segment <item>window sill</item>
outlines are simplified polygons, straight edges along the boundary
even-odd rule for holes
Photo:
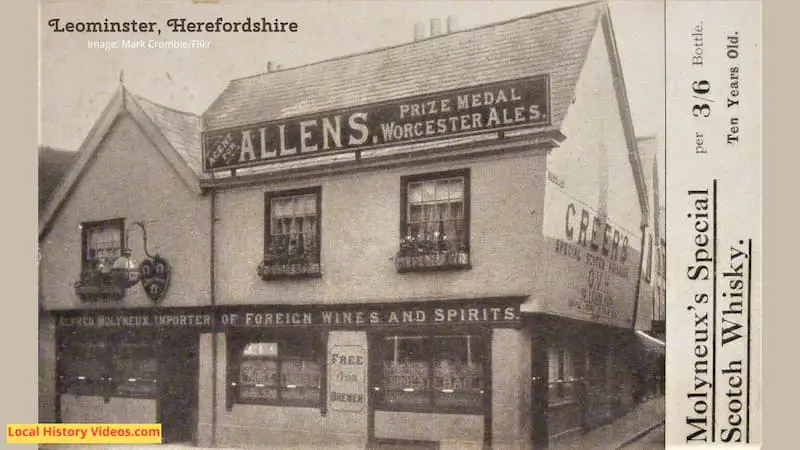
[[[452,407],[437,407],[420,405],[416,406],[398,405],[380,403],[375,406],[375,411],[388,412],[402,412],[424,414],[436,414],[459,415],[484,415],[483,411],[479,409],[471,409]]]
[[[398,254],[395,259],[397,273],[414,272],[443,271],[462,270],[466,270],[471,269],[470,256],[468,252],[460,252],[454,253],[441,252],[437,253],[424,253],[405,255]]]
[[[564,399],[562,400],[558,400],[549,402],[548,404],[548,408],[553,409],[561,408],[570,406],[575,405],[577,405],[577,399]]]
[[[76,295],[85,301],[94,300],[121,300],[125,295],[125,288],[114,284],[80,284],[75,287]]]
[[[250,405],[261,406],[284,407],[311,408],[321,409],[322,404],[319,402],[310,403],[312,402],[294,401],[287,400],[279,401],[269,401],[247,400],[239,399],[233,405]]]
[[[279,263],[267,264],[263,261],[258,267],[258,273],[261,278],[266,281],[280,279],[305,278],[317,278],[321,277],[321,267],[320,263]]]

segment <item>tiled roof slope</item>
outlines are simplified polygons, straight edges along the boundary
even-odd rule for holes
[[[203,115],[206,130],[214,130],[239,125],[287,118],[312,112],[332,110],[456,88],[519,78],[545,73],[551,74],[551,115],[553,127],[559,128],[573,95],[573,90],[593,36],[605,7],[603,2],[593,2],[536,14],[500,23],[442,35],[406,44],[231,81],[225,90]]]
[[[191,113],[179,111],[153,102],[145,98],[128,92],[168,141],[186,162],[193,172],[198,175],[202,173],[201,141],[200,137],[202,126],[200,117]]]
[[[39,205],[39,211],[42,211],[48,200],[76,158],[77,152],[56,149],[45,146],[39,146],[38,151],[38,183]]]

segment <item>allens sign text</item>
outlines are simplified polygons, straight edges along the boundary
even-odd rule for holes
[[[549,97],[549,75],[540,75],[535,77],[489,84],[336,111],[207,132],[203,136],[203,166],[205,172],[255,166],[280,160],[304,158],[334,153],[449,138],[468,134],[522,127],[542,126],[550,124]]]

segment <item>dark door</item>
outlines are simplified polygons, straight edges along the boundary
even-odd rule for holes
[[[159,417],[162,428],[162,442],[194,442],[197,423],[198,397],[198,335],[189,333],[169,331],[162,335],[159,355],[160,377]]]

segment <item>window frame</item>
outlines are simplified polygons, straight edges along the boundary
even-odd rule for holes
[[[450,330],[402,330],[384,331],[372,334],[370,338],[370,355],[371,363],[370,389],[373,396],[373,409],[377,411],[443,414],[478,415],[486,415],[491,405],[492,376],[491,329],[466,329],[458,328]],[[430,350],[435,347],[432,343],[436,338],[463,337],[467,335],[473,337],[477,342],[472,346],[479,345],[478,351],[484,358],[480,361],[482,365],[482,382],[479,405],[473,407],[463,406],[438,406],[435,401],[438,391],[434,386],[436,355]],[[403,405],[384,403],[383,398],[384,393],[383,372],[383,356],[388,340],[393,336],[402,337],[419,337],[423,340],[424,360],[428,367],[428,387],[424,391],[428,400],[425,405]]]
[[[112,332],[80,331],[72,330],[59,332],[56,361],[57,391],[58,395],[91,396],[103,397],[107,402],[110,398],[130,398],[159,399],[161,387],[159,381],[161,377],[159,357],[157,349],[160,345],[157,331],[152,329],[145,329],[129,330],[125,329]],[[67,380],[65,359],[73,354],[72,349],[81,348],[98,342],[104,343],[104,347],[102,352],[99,356],[101,371],[99,380],[85,380],[89,386],[85,388],[87,392],[77,392],[70,387],[75,380]],[[128,344],[149,349],[149,356],[156,365],[156,379],[129,381],[131,377],[127,374],[120,375],[117,356],[121,349]],[[133,382],[152,383],[154,388],[148,393],[127,393],[119,389],[125,382],[129,383]]]
[[[120,252],[123,251],[126,243],[125,236],[125,219],[120,217],[96,221],[83,222],[80,224],[81,232],[81,271],[92,270],[91,261],[87,259],[89,235],[93,229],[108,227],[109,228],[116,228],[119,230],[120,240]]]
[[[226,409],[230,412],[235,404],[311,408],[320,409],[324,414],[327,409],[327,333],[321,330],[290,330],[262,331],[247,330],[228,333],[227,365],[226,378]],[[286,389],[282,385],[282,362],[292,360],[315,361],[320,367],[320,377],[319,396],[313,401],[282,398],[282,392]],[[276,399],[266,399],[240,398],[240,379],[242,363],[248,360],[263,360],[276,361],[278,382]],[[283,355],[286,341],[295,343],[304,337],[311,339],[312,353],[312,358]],[[273,357],[269,356],[255,356],[245,357],[243,353],[248,344],[276,342],[278,350],[278,355]]]
[[[466,257],[466,262],[424,265],[417,267],[397,267],[398,272],[417,272],[447,270],[471,269],[471,173],[470,168],[462,168],[449,170],[414,174],[401,176],[400,181],[400,192],[399,237],[398,241],[402,242],[408,234],[409,220],[409,185],[414,183],[434,181],[446,179],[463,178],[463,208],[464,242]],[[400,257],[399,252],[396,259]]]
[[[269,273],[260,271],[263,280],[286,278],[312,278],[321,276],[322,219],[322,190],[321,186],[314,186],[312,187],[273,191],[264,192],[264,245],[263,252],[265,261],[270,254],[270,247],[272,243],[272,202],[277,199],[284,198],[299,197],[309,195],[315,195],[316,219],[316,228],[315,232],[316,246],[316,262],[305,262],[307,270],[296,273]],[[313,264],[317,264],[316,270],[308,268]],[[284,264],[278,263],[279,266],[289,266],[293,264]]]
[[[556,379],[552,379],[548,372],[548,408],[554,408],[574,404],[579,401],[579,391],[583,382],[581,363],[581,350],[565,340],[556,340],[547,347],[548,356],[549,372],[554,371]]]

